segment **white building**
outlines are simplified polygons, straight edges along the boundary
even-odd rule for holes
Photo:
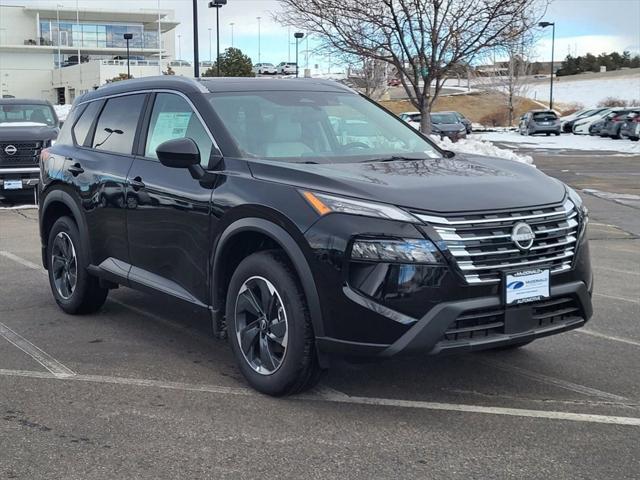
[[[112,11],[93,9],[58,9],[0,5],[0,97],[35,98],[47,99],[55,104],[71,103],[76,96],[98,87],[111,79],[127,72],[127,53],[125,33],[133,33],[130,43],[131,75],[137,77],[156,75],[167,72],[169,67],[178,75],[193,75],[193,68],[184,63],[175,60],[175,39],[174,30],[178,24],[171,10],[153,10]]]

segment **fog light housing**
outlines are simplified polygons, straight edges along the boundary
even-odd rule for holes
[[[426,239],[369,239],[359,238],[354,241],[351,250],[351,256],[352,260],[400,263],[439,264],[444,264],[444,258],[434,243]]]

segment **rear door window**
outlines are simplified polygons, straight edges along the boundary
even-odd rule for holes
[[[134,94],[111,98],[106,103],[98,120],[93,141],[93,148],[98,150],[128,155],[132,154],[133,147],[136,131],[145,100],[146,94]]]
[[[551,112],[539,112],[533,114],[533,120],[537,122],[544,122],[553,121],[557,119],[557,117],[555,113]]]

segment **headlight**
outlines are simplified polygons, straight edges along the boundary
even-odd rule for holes
[[[425,239],[403,239],[399,240],[391,239],[357,239],[353,244],[351,252],[351,258],[356,260],[409,263],[436,264],[443,264],[444,260],[434,243]]]
[[[581,221],[581,226],[579,234],[580,238],[584,233],[589,220],[588,213],[588,209],[583,203],[583,201],[579,194],[572,188],[567,185],[565,185],[568,197],[575,206],[579,213]]]
[[[364,216],[382,218],[407,222],[419,223],[418,219],[401,209],[394,206],[359,200],[318,193],[313,193],[309,191],[301,191],[302,194],[305,199],[318,214],[323,216],[332,213],[343,213]]]

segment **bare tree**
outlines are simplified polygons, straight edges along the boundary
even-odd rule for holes
[[[536,13],[541,4],[546,6],[547,0],[280,0],[284,11],[275,17],[284,25],[294,25],[302,30],[313,33],[323,44],[326,49],[388,62],[395,68],[412,103],[422,113],[421,132],[431,132],[430,112],[450,71],[460,63],[469,63],[484,50],[500,46],[530,29],[540,17]]]

